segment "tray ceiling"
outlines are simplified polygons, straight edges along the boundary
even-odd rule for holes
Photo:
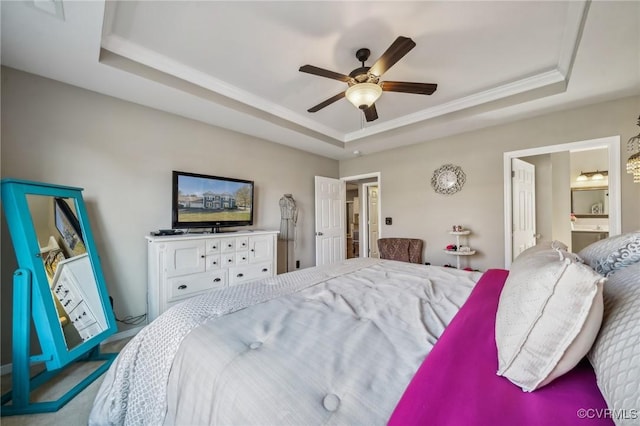
[[[352,157],[355,150],[366,154],[562,109],[640,93],[640,2],[487,2],[483,1],[373,2],[257,2],[183,1],[69,2],[51,1],[53,14],[28,2],[2,2],[2,64],[138,103],[337,159]],[[298,67],[308,64],[345,74],[360,66],[354,54],[362,46],[371,49],[370,66],[399,35],[412,38],[418,45],[382,76],[384,80],[438,83],[438,89],[432,96],[387,92],[376,102],[379,119],[367,124],[360,111],[343,99],[313,114],[306,109],[346,89],[346,83],[299,72]]]

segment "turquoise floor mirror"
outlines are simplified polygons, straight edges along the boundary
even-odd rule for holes
[[[108,369],[116,354],[100,354],[100,343],[115,332],[117,328],[90,226],[81,188],[3,178],[1,184],[2,204],[18,264],[13,276],[13,282],[1,285],[13,285],[12,366],[12,390],[2,397],[1,412],[3,416],[57,411]],[[72,363],[83,361],[97,362],[98,367],[55,401],[32,401],[32,392],[39,386],[49,381]],[[32,354],[31,338],[32,329],[36,333],[41,353]],[[32,367],[40,367],[41,373],[31,376]]]

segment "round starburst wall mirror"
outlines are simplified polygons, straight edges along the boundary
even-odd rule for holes
[[[431,180],[431,185],[435,191],[435,192],[446,195],[451,195],[461,190],[466,180],[466,175],[460,167],[452,164],[445,164],[434,171]]]

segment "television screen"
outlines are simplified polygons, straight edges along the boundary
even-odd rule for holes
[[[173,212],[172,227],[176,229],[185,228],[211,228],[215,230],[221,227],[253,225],[253,205],[254,185],[253,181],[183,172],[173,171]]]

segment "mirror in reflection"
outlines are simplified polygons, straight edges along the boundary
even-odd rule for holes
[[[602,188],[572,188],[571,192],[572,212],[578,217],[608,217],[609,210],[608,199],[608,187]]]

